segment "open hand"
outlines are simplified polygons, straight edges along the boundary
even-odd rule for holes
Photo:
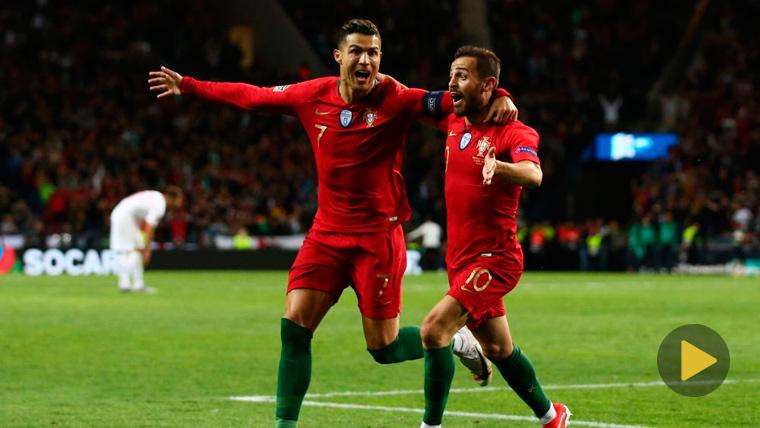
[[[157,98],[162,98],[171,95],[181,95],[180,84],[183,77],[178,73],[166,67],[162,66],[160,71],[152,71],[148,73],[150,77],[148,81],[151,91],[160,92],[157,96]]]
[[[489,149],[485,157],[482,172],[484,185],[490,185],[496,169],[496,164],[495,147],[491,146]]]

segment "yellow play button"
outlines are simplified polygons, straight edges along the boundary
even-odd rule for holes
[[[717,389],[724,382],[730,367],[730,357],[728,348],[725,342],[716,331],[706,326],[697,324],[688,324],[675,329],[665,336],[659,347],[657,358],[658,370],[665,384],[673,391],[684,396],[695,397],[703,396]]]
[[[681,381],[686,381],[719,361],[716,358],[685,340],[681,340]]]

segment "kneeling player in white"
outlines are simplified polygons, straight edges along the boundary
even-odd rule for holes
[[[143,277],[144,267],[150,262],[151,250],[150,246],[156,226],[167,210],[177,209],[181,207],[184,199],[182,190],[176,186],[170,185],[166,189],[164,193],[152,190],[138,192],[123,199],[113,210],[111,214],[110,248],[115,252],[118,263],[118,289],[125,292],[153,292],[156,290],[145,286]]]

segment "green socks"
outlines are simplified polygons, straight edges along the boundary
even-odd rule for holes
[[[377,362],[381,364],[391,364],[411,360],[419,359],[423,357],[423,351],[420,333],[420,328],[410,326],[408,327],[402,327],[399,331],[399,335],[396,340],[383,348],[368,351]]]
[[[281,322],[281,340],[282,346],[278,374],[276,410],[276,428],[295,428],[302,403],[310,382],[312,361],[310,343],[313,336],[312,332],[290,320],[283,318]]]
[[[297,428],[297,421],[293,420],[289,420],[281,419],[277,418],[276,421],[275,428]]]
[[[442,422],[442,418],[446,405],[451,385],[455,370],[453,354],[450,345],[442,348],[424,350],[425,363],[424,368],[424,382],[425,410],[423,421],[428,425],[440,425]]]
[[[313,335],[311,331],[283,317],[281,321],[281,337],[282,347],[278,375],[276,410],[276,428],[295,428],[302,403],[310,382],[312,361],[310,344]],[[400,329],[398,338],[386,347],[376,350],[368,350],[374,359],[381,364],[388,364],[423,358],[423,351],[419,327],[405,327]],[[453,358],[451,368],[453,376]]]
[[[515,344],[513,354],[504,360],[493,362],[509,385],[526,404],[533,410],[535,415],[540,418],[546,414],[551,406],[551,402],[544,392],[538,380],[534,369],[529,359],[520,350]]]

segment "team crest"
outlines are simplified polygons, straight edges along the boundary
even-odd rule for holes
[[[461,138],[460,141],[459,146],[460,150],[464,150],[469,144],[471,140],[472,136],[470,133],[464,133]]]
[[[485,152],[489,148],[491,144],[488,136],[484,136],[479,140],[477,144],[478,156],[484,156]]]
[[[291,85],[278,85],[280,86],[276,86],[273,88],[273,92],[283,92]]]
[[[353,116],[352,111],[343,109],[340,114],[340,122],[343,127],[346,128],[350,125]]]
[[[371,108],[367,108],[364,113],[363,115],[363,119],[367,127],[371,127],[375,124],[374,123],[377,118],[377,112],[376,110]]]

